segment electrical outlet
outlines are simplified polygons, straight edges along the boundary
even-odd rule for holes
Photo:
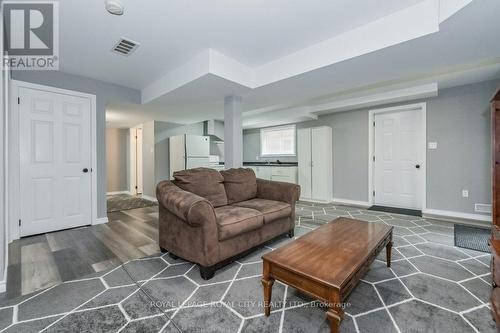
[[[256,158],[257,162],[259,160],[259,156],[257,154]]]
[[[464,198],[468,198],[469,196],[469,191],[467,190],[462,190],[462,197]]]
[[[428,149],[433,150],[437,149],[437,142],[429,142],[428,145]]]

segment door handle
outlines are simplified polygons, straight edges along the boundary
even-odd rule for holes
[[[84,172],[82,173],[87,173],[89,171],[88,168],[84,168],[82,171]]]
[[[415,167],[416,169],[420,169],[420,165],[418,163]]]

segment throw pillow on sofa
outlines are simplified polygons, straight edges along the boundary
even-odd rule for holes
[[[184,190],[205,198],[215,207],[223,206],[228,204],[226,193],[223,183],[224,179],[220,173],[214,169],[204,168],[194,168],[196,169],[191,169],[174,172],[174,184]]]
[[[224,179],[224,185],[229,205],[230,204],[243,201],[255,198],[257,194],[257,185],[256,176],[253,170],[248,168],[235,168],[226,170],[220,172]]]

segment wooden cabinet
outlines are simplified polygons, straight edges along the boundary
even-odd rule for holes
[[[332,128],[325,126],[301,129],[298,130],[297,139],[298,171],[298,183],[301,187],[301,199],[304,200],[322,202],[331,202],[333,198],[333,182],[332,141]]]
[[[492,234],[490,242],[490,246],[492,254],[491,267],[493,288],[490,301],[492,313],[497,325],[500,331],[500,89],[492,100],[491,103],[491,121],[492,129],[491,133],[492,137],[492,215],[493,221],[492,230]]]

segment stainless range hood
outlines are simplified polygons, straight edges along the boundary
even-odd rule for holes
[[[215,120],[206,120],[208,121],[204,121],[204,135],[210,137],[210,141],[216,143],[223,143],[224,141],[224,123],[223,121]]]

